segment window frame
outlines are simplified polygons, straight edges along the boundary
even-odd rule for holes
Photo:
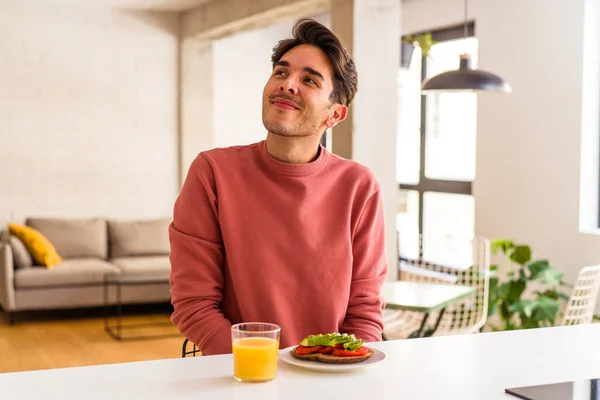
[[[472,181],[466,181],[444,180],[427,178],[425,174],[426,150],[427,116],[427,99],[425,94],[421,94],[420,138],[419,180],[418,184],[408,184],[398,183],[399,190],[408,190],[417,192],[419,201],[418,208],[418,230],[419,234],[423,234],[423,224],[424,194],[427,192],[435,192],[457,194],[472,195]],[[431,33],[433,42],[440,42],[453,40],[475,36],[475,26],[474,22],[468,22],[466,32],[464,25],[453,26],[430,31],[425,31],[412,33],[409,35],[419,35],[427,32]],[[421,82],[425,80],[427,76],[427,57],[422,57],[421,62]],[[401,42],[407,35],[403,35]]]

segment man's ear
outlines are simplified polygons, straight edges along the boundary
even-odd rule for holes
[[[332,113],[328,119],[327,120],[326,124],[328,128],[332,128],[340,122],[344,120],[346,118],[347,114],[348,107],[344,105],[340,104],[336,104],[331,108],[333,108]]]

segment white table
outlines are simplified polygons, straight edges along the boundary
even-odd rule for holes
[[[419,329],[409,336],[415,338],[433,335],[437,329],[447,306],[474,294],[476,289],[468,286],[456,285],[438,284],[421,282],[403,281],[390,281],[384,283],[382,290],[386,303],[386,308],[411,311],[423,313],[423,319]],[[440,312],[433,328],[428,330],[424,330],[429,314],[439,310]]]
[[[493,333],[489,333],[382,342],[372,345],[388,354],[386,360],[362,371],[345,374],[329,374],[305,371],[282,363],[276,380],[263,384],[244,384],[233,381],[230,355],[165,360],[15,373],[0,374],[0,399],[53,399],[74,400],[87,399],[110,400],[225,399],[240,400],[309,399],[397,399],[517,400],[504,393],[506,387],[524,386],[600,377],[600,324]]]
[[[394,309],[430,313],[442,309],[451,304],[467,297],[475,293],[475,288],[467,286],[440,284],[406,281],[394,281],[392,282],[384,282],[382,293],[386,301],[386,307]]]

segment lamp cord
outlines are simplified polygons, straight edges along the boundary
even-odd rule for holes
[[[464,38],[468,37],[467,36],[467,32],[468,18],[468,0],[465,0],[464,3]]]

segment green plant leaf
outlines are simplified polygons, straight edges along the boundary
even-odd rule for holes
[[[526,263],[531,260],[531,247],[524,245],[516,245],[510,255],[510,259],[514,261],[520,265],[524,265]]]
[[[558,293],[558,297],[563,300],[565,301],[569,301],[569,295],[559,292]]]
[[[420,34],[415,37],[415,41],[418,42],[419,47],[421,48],[423,56],[427,56],[431,48],[436,43],[432,38],[432,34],[429,32],[425,32],[427,33]]]
[[[523,315],[521,315],[521,329],[529,329],[538,328],[539,326],[539,321],[532,317],[531,318]]]
[[[499,303],[499,314],[501,318],[504,322],[507,329],[510,323],[510,319],[511,315],[508,305],[503,301],[501,300]]]
[[[535,294],[539,296],[544,296],[554,300],[556,300],[559,298],[559,294],[553,289],[549,289],[543,292],[536,291]]]
[[[544,271],[549,269],[550,267],[549,262],[546,260],[539,260],[531,263],[527,265],[527,267],[531,273],[531,279],[533,280],[537,279],[538,275]]]
[[[514,243],[512,239],[498,238],[499,239],[495,239],[491,240],[490,245],[490,249],[492,254],[496,254],[500,249],[505,254],[514,247]]]
[[[522,294],[525,290],[526,286],[526,282],[519,280],[511,280],[513,281],[508,281],[502,284],[501,289],[501,297],[506,300],[511,304],[519,301]]]
[[[547,320],[554,321],[555,317],[559,310],[559,305],[558,301],[549,298],[545,296],[541,296],[535,300],[536,306],[533,316],[536,320],[540,321]]]
[[[493,302],[495,303],[490,303],[488,307],[488,318],[494,315],[497,311],[497,303]]]
[[[513,304],[509,307],[509,311],[513,312],[522,313],[529,318],[532,316],[537,304],[536,300],[520,300]]]
[[[492,292],[496,292],[498,287],[499,281],[498,277],[490,277],[489,282],[489,291]]]
[[[488,318],[495,314],[497,310],[497,304],[499,292],[499,286],[498,288],[499,279],[496,277],[492,277],[489,281],[488,308]]]
[[[523,267],[519,269],[519,280],[526,282],[528,280],[528,276],[527,275],[524,267]]]
[[[557,286],[560,282],[563,276],[564,275],[560,272],[552,269],[547,269],[543,271],[536,275],[536,278],[540,280],[540,282],[548,284],[553,286]]]

